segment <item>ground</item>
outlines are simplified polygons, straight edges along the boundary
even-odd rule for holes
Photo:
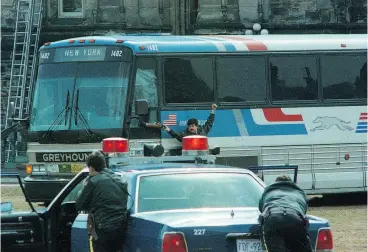
[[[309,213],[310,214],[325,218],[329,220],[332,229],[333,235],[335,252],[367,251],[367,205],[359,205],[357,206],[331,206],[315,207],[311,207]]]
[[[360,194],[331,195],[311,202],[308,213],[320,217],[328,219],[332,229],[334,242],[334,252],[358,252],[367,251],[367,195],[365,192]]]
[[[310,203],[309,214],[328,219],[332,228],[334,243],[334,252],[349,252],[354,251],[358,252],[363,251],[367,251],[367,201],[366,194],[351,194],[347,195],[342,195],[326,197],[319,199],[315,199]],[[23,195],[19,186],[1,186],[1,201],[4,202],[9,201],[13,203],[13,210],[29,210],[30,208],[24,199]]]

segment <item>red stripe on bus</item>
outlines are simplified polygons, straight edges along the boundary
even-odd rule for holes
[[[291,115],[287,115],[282,112],[281,108],[266,108],[262,110],[267,121],[272,122],[282,122],[299,121],[303,121],[302,115],[298,114]]]

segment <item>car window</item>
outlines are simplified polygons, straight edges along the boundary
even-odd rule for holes
[[[87,177],[85,178],[78,183],[69,193],[64,199],[62,202],[62,204],[66,202],[72,202],[76,201],[77,197],[78,197],[79,193],[83,187],[83,185],[84,181],[88,178]]]
[[[239,207],[257,207],[263,190],[262,186],[251,176],[247,174],[233,173],[193,173],[191,174],[165,174],[145,176],[140,178],[138,192],[138,212],[157,211],[179,209],[202,208],[216,208]]]

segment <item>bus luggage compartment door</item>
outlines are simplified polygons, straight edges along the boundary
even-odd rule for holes
[[[262,147],[261,158],[261,166],[298,166],[298,180],[297,182],[298,186],[304,190],[312,189],[313,184],[312,173],[312,146],[271,146],[269,147]],[[278,175],[279,176],[281,171],[264,171],[264,180],[267,185],[275,181]],[[293,177],[293,171],[288,171],[290,172],[285,172],[291,177]]]
[[[364,175],[363,173],[366,168],[366,145],[362,144],[337,144],[335,145],[318,145],[313,147],[313,171],[315,178],[315,189],[335,189],[336,192],[340,190],[343,191],[347,191],[350,187],[352,192],[354,188],[360,188],[364,191]]]

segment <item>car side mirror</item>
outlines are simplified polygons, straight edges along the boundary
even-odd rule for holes
[[[8,213],[12,212],[12,203],[10,202],[2,202],[1,205],[1,213]]]
[[[139,116],[144,116],[148,115],[148,101],[145,99],[139,99],[135,100],[135,114]]]

